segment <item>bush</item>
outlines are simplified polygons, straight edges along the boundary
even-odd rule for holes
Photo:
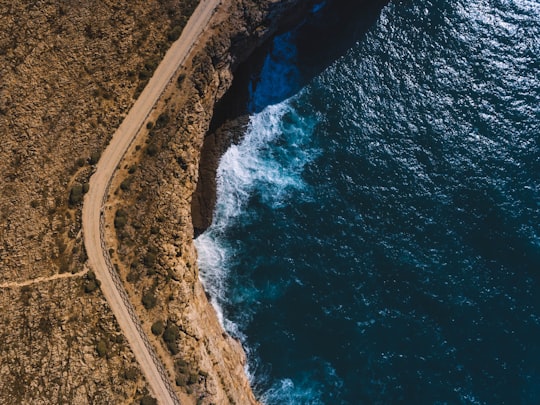
[[[106,343],[104,340],[100,340],[97,344],[96,346],[96,350],[98,354],[98,356],[102,358],[108,355],[108,348]]]
[[[70,192],[69,201],[71,205],[75,205],[79,204],[82,200],[83,192],[83,185],[79,183],[75,183],[71,189]]]
[[[142,302],[144,306],[147,310],[151,309],[156,306],[157,302],[157,297],[155,296],[153,291],[149,291],[144,294],[142,298]]]
[[[175,355],[179,353],[179,348],[176,342],[167,342],[166,345],[168,349],[172,355]]]
[[[153,267],[155,265],[157,258],[156,254],[152,252],[148,252],[145,256],[143,260],[145,265],[149,267]]]
[[[148,395],[146,395],[140,399],[140,405],[157,405],[157,400],[154,398]]]
[[[98,280],[87,280],[84,284],[84,289],[85,293],[91,293],[97,289],[99,287],[100,283]]]
[[[99,152],[93,152],[90,156],[89,160],[89,164],[92,165],[96,165],[99,160],[101,156],[101,153]]]
[[[121,182],[120,187],[124,192],[129,190],[133,180],[131,177],[128,177]]]
[[[156,123],[155,125],[157,129],[162,128],[168,123],[170,119],[169,115],[165,112],[161,114],[160,115],[156,121]]]
[[[189,375],[188,384],[190,385],[195,384],[198,380],[198,375],[194,373],[192,373]]]
[[[187,383],[188,379],[188,377],[187,376],[183,374],[180,374],[176,376],[175,381],[176,385],[181,387],[185,387]]]
[[[172,342],[176,341],[179,337],[179,333],[180,331],[178,327],[173,323],[169,322],[163,334],[163,338],[165,342]]]
[[[114,224],[116,229],[120,229],[124,228],[127,223],[127,214],[124,210],[120,209],[116,211],[115,215]]]
[[[183,73],[182,73],[178,76],[177,81],[177,86],[180,87],[184,81],[186,77],[187,76]]]
[[[134,367],[129,367],[131,368],[127,368],[124,373],[124,377],[126,380],[135,381],[136,381],[138,376],[138,372],[136,368]]]
[[[166,345],[170,352],[174,355],[178,353],[179,349],[176,341],[179,337],[179,333],[180,331],[178,327],[173,323],[169,322],[163,334],[163,339],[166,343]]]
[[[155,156],[157,154],[158,150],[157,146],[153,143],[147,147],[146,152],[149,156]]]
[[[151,330],[154,335],[159,336],[163,333],[164,329],[164,322],[160,320],[154,322],[151,327]]]

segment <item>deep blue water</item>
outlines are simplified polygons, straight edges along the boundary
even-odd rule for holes
[[[284,99],[299,82],[303,73],[294,32],[276,38],[250,99],[253,116],[244,140],[224,154],[218,173],[218,198],[213,225],[196,242],[200,257],[201,276],[228,330],[242,339],[249,356],[249,372],[259,398],[267,404],[540,404],[540,1],[435,0],[390,2],[370,29],[340,57],[289,98]]]

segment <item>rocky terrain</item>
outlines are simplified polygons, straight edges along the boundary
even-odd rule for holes
[[[94,163],[151,74],[170,42],[175,39],[194,5],[190,1],[70,2],[60,1],[0,1],[0,311],[3,326],[0,347],[0,403],[127,403],[151,401],[141,373],[115,322],[93,276],[85,267],[86,255],[81,241],[80,204]],[[239,344],[224,333],[199,281],[191,218],[191,198],[197,183],[200,152],[216,101],[225,93],[232,80],[232,72],[251,51],[278,29],[283,15],[294,16],[302,12],[300,0],[238,1],[223,1],[223,7],[185,70],[180,71],[159,105],[139,143],[134,144],[116,178],[107,208],[108,238],[111,253],[147,331],[171,375],[183,403],[255,403],[244,370],[244,354]]]

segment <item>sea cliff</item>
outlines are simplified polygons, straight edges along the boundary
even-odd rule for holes
[[[107,209],[110,245],[113,259],[143,320],[144,326],[176,384],[180,398],[187,402],[197,400],[203,403],[257,403],[245,372],[246,359],[241,345],[224,331],[198,277],[197,256],[193,243],[194,230],[191,213],[191,202],[199,177],[199,163],[202,149],[215,106],[231,85],[235,70],[254,50],[278,31],[305,16],[311,5],[309,1],[289,1],[224,1],[183,69],[178,73],[151,117],[144,136],[128,152],[114,181]]]

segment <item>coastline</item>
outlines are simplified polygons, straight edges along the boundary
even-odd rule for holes
[[[194,231],[191,212],[191,200],[200,174],[199,161],[216,104],[231,86],[234,72],[250,54],[280,29],[305,16],[310,1],[268,1],[263,4],[247,2],[240,5],[232,1],[223,1],[221,10],[214,15],[211,28],[203,34],[184,70],[179,71],[150,118],[152,124],[147,126],[147,140],[133,145],[126,155],[113,181],[106,211],[107,243],[113,253],[112,262],[117,268],[132,302],[143,322],[143,327],[176,384],[176,390],[183,402],[201,401],[205,403],[257,403],[245,373],[246,357],[241,345],[223,330],[198,277],[197,256],[193,243]],[[172,342],[155,332],[154,327],[159,321],[177,332]],[[118,211],[125,213],[126,225],[115,228]],[[149,295],[153,298],[153,305],[147,305]]]

